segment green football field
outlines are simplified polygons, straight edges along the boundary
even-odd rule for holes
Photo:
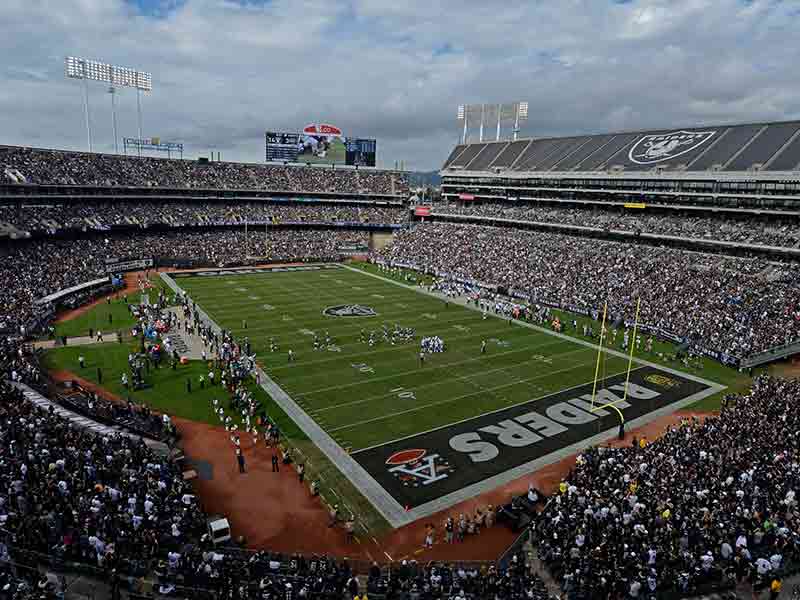
[[[594,349],[491,317],[484,319],[480,313],[342,267],[334,270],[282,272],[177,278],[176,282],[223,328],[232,330],[237,337],[248,337],[265,371],[324,429],[342,446],[356,451],[542,397],[567,388],[593,381],[597,357]],[[354,303],[375,310],[375,317],[334,317],[323,314],[326,308]],[[383,340],[382,327],[394,328],[395,324],[416,330],[413,342],[394,345]],[[422,365],[418,356],[422,336],[439,336],[446,344],[446,352],[427,355]],[[628,368],[626,359],[609,355],[602,361],[601,376],[622,373]],[[314,332],[323,340],[327,331],[334,345],[326,349],[313,350]],[[375,331],[377,343],[372,347],[360,340],[362,332]],[[278,345],[278,351],[270,352],[270,338]],[[288,349],[295,353],[295,362],[288,362]],[[486,353],[481,353],[481,341],[487,340]]]
[[[302,270],[271,269],[169,274],[220,327],[232,330],[239,340],[247,336],[263,370],[291,397],[288,405],[272,389],[256,390],[264,407],[303,458],[328,504],[343,500],[345,509],[358,516],[361,529],[374,535],[454,503],[453,494],[474,495],[491,488],[498,477],[509,478],[524,465],[617,425],[617,416],[612,413],[590,425],[577,426],[537,445],[506,448],[491,462],[472,464],[460,439],[495,441],[494,435],[515,420],[528,423],[534,410],[551,415],[556,404],[591,392],[597,361],[596,339],[587,340],[569,326],[563,337],[478,312],[424,293],[398,276],[381,275],[374,266],[318,265]],[[749,378],[707,358],[688,368],[673,358],[674,346],[657,342],[653,352],[638,355],[652,365],[633,364],[633,379],[656,375],[656,382],[681,383],[677,392],[664,391],[662,404],[640,403],[626,410],[625,422],[686,397],[696,410],[716,409],[723,393],[745,389]],[[72,371],[96,383],[98,367],[104,372],[103,385],[120,396],[119,379],[127,367],[127,344],[59,348],[48,352],[44,363],[50,368]],[[133,398],[177,416],[216,424],[206,405],[184,391],[186,377],[198,377],[204,367],[197,360],[173,371],[154,374],[154,388]],[[620,334],[613,348],[619,354],[605,353],[600,363],[598,391],[623,382],[628,365]],[[435,335],[445,340],[446,352],[430,354],[420,364],[420,338]],[[726,385],[726,389],[688,399],[700,385],[680,378],[680,374]],[[391,331],[396,326],[415,330],[412,342],[392,344],[383,339],[384,325]],[[419,452],[426,448],[428,462],[397,465],[395,453]],[[68,325],[81,329],[109,308],[103,303]],[[585,322],[597,330],[599,324],[585,317],[555,311],[565,323],[576,318],[579,331]],[[317,425],[352,456],[338,454],[313,429]],[[324,313],[355,304],[361,316],[332,316]],[[415,485],[435,470],[439,477],[433,485]],[[314,350],[314,333],[323,344],[326,334],[332,339],[328,347]],[[374,481],[352,476],[354,465],[365,470]],[[85,354],[88,368],[77,372],[77,354]],[[374,331],[374,347],[361,340]],[[316,423],[297,413],[291,399]],[[407,512],[391,512],[393,502]],[[288,349],[294,352],[295,362],[288,362]],[[277,343],[277,351],[270,351],[270,341]]]

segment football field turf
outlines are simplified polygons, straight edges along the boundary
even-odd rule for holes
[[[515,326],[494,318],[483,319],[480,313],[430,297],[351,271],[339,269],[332,271],[273,272],[254,275],[179,279],[179,284],[223,328],[232,330],[238,338],[248,337],[265,371],[341,445],[357,450],[531,400],[593,379],[597,351],[549,335]],[[383,340],[382,325],[414,328],[417,334],[411,343],[393,345]],[[370,317],[333,317],[322,314],[326,308],[351,304],[372,308],[378,315]],[[446,352],[427,355],[423,366],[419,363],[420,339],[425,336],[440,336],[446,344]],[[625,371],[626,360],[611,356],[605,363],[608,375]],[[327,331],[335,345],[325,350],[313,350],[313,331],[322,339]],[[372,347],[360,340],[361,331],[375,331],[377,343]],[[273,337],[280,351],[270,352],[269,339]],[[296,361],[288,363],[287,351],[292,348]],[[481,341],[487,340],[487,351],[481,355]]]
[[[601,439],[619,424],[622,413],[632,425],[720,392],[724,386],[659,365],[634,360],[627,396],[624,389],[628,359],[622,352],[604,352],[598,368],[596,344],[508,320],[497,318],[364,271],[337,265],[170,274],[174,281],[219,325],[241,339],[247,337],[263,371],[278,387],[269,392],[278,402],[309,436],[394,527],[419,518],[507,482]],[[436,335],[444,341],[447,350],[420,358],[420,339]],[[394,344],[384,339],[383,329],[413,328],[413,340]],[[593,404],[596,368],[598,373],[597,404]],[[372,347],[363,340],[373,332],[376,343]],[[324,346],[314,349],[314,334]],[[296,360],[287,360],[290,348]]]

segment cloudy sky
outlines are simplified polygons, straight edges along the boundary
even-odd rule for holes
[[[263,161],[263,132],[267,129],[294,131],[313,121],[334,122],[348,135],[377,138],[380,164],[387,167],[402,159],[411,170],[438,169],[462,131],[455,119],[457,104],[529,100],[530,118],[523,133],[536,136],[654,127],[800,118],[800,81],[796,73],[800,49],[800,0],[556,0],[31,0],[2,0],[0,50],[0,143],[86,150],[81,83],[64,79],[63,57],[69,54],[152,71],[155,92],[143,99],[144,135],[185,142],[190,158],[220,150],[225,160]],[[113,151],[110,98],[100,83],[89,89],[95,150]],[[130,89],[117,94],[120,136],[136,136],[136,95]]]

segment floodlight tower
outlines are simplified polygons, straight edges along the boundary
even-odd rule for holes
[[[458,114],[457,118],[459,121],[463,121],[463,132],[461,140],[462,144],[466,144],[467,138],[468,121],[467,116],[467,109],[466,105],[462,104],[458,106]]]
[[[513,141],[517,140],[520,127],[520,121],[526,121],[528,118],[528,102],[526,101],[516,102],[516,108],[515,123],[513,133]]]
[[[88,81],[95,81],[109,84],[108,92],[111,96],[112,108],[112,123],[114,134],[115,153],[118,151],[118,146],[116,120],[116,107],[115,103],[116,87],[132,87],[136,89],[137,97],[137,112],[138,136],[140,141],[142,137],[142,120],[140,96],[142,92],[152,92],[152,73],[145,72],[130,68],[113,65],[92,60],[68,56],[65,60],[65,74],[67,78],[84,80],[84,104],[88,146],[91,153],[92,142],[89,104]],[[139,148],[139,157],[142,152]]]
[[[528,102],[523,102],[488,104],[463,104],[458,106],[457,121],[463,121],[463,130],[460,143],[466,144],[468,139],[468,122],[479,121],[478,142],[484,142],[484,125],[490,125],[496,112],[496,134],[495,141],[500,141],[501,137],[502,123],[513,121],[513,140],[516,141],[520,127],[520,122],[528,119]]]

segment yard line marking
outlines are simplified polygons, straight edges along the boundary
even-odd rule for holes
[[[307,318],[298,313],[294,312],[295,317],[306,325],[322,329],[329,327],[335,330],[337,337],[344,339],[351,339],[356,342],[360,341],[357,334],[363,329],[375,331],[374,327],[378,326],[377,334],[380,333],[380,324],[391,322],[401,322],[405,326],[410,326],[417,330],[415,335],[419,335],[420,328],[445,327],[450,323],[466,322],[473,323],[474,319],[448,319],[434,325],[420,319],[393,313],[381,313],[376,317],[363,320],[342,322],[338,321],[330,321],[331,317],[319,318]],[[250,335],[261,332],[267,333],[271,336],[292,335],[294,331],[293,327],[281,325],[277,320],[265,321],[263,317],[251,314],[249,318],[254,321],[249,330]],[[472,328],[469,333],[473,336],[479,334],[488,335],[494,329],[482,327],[478,329]],[[239,315],[228,318],[224,322],[235,322],[240,317],[241,313]],[[515,334],[519,336],[523,333],[518,330]],[[448,339],[462,339],[461,337],[457,338],[448,337]],[[232,330],[236,332],[237,328],[233,326]],[[387,345],[382,340],[381,345]],[[316,313],[316,317],[322,313]],[[427,328],[422,332],[428,332]]]
[[[302,294],[295,300],[287,302],[282,293],[280,308],[291,310],[298,316],[310,316],[319,314],[319,309],[315,308],[306,309],[302,308],[308,300],[311,295],[315,298],[334,305],[342,304],[342,294],[324,298],[319,292],[310,291],[306,294]],[[221,309],[221,305],[212,300],[215,304],[215,310],[214,314],[223,319],[239,315],[244,311],[257,310],[256,302],[238,303],[231,305],[229,309]],[[419,317],[416,313],[409,315],[408,309],[391,308],[397,304],[385,301],[372,304],[368,299],[365,303],[362,299],[361,303],[375,306],[381,311],[380,316],[384,319],[388,319],[387,315],[400,315]],[[444,311],[440,311],[424,301],[418,310],[423,311],[435,310],[443,314],[448,314]],[[264,295],[274,298],[276,293],[272,290],[262,290]],[[206,303],[210,298],[203,298]]]
[[[550,342],[546,344],[537,345],[499,353],[485,354],[464,360],[451,362],[427,368],[423,371],[426,373],[436,370],[443,369],[447,369],[454,366],[509,354],[520,353],[536,348],[540,348],[560,343],[561,342]],[[299,394],[300,397],[305,397],[322,392],[346,388],[370,383],[407,375],[420,373],[421,367],[418,367],[413,370],[402,372],[380,377],[371,378],[340,385],[321,388]],[[561,353],[553,355],[558,357]],[[272,369],[273,372],[277,369]]]
[[[503,406],[491,411],[485,412],[478,415],[468,417],[454,422],[441,425],[420,432],[414,433],[394,439],[374,444],[370,446],[353,451],[350,455],[354,455],[387,445],[406,440],[458,425],[477,418],[498,413],[513,407],[520,406],[542,400],[548,397],[579,388],[592,382],[591,381],[578,384],[568,388],[560,389],[553,392],[547,392],[541,396],[509,406]],[[605,377],[608,378],[627,372],[626,370]],[[643,365],[631,370],[633,372],[642,369]]]
[[[531,322],[517,320],[513,322],[520,327],[543,333],[547,335],[565,340],[575,344],[591,348],[597,351],[598,344],[578,337],[572,337],[564,333],[556,332]],[[643,366],[648,366],[713,387],[719,388],[721,384],[701,377],[687,371],[681,371],[668,366],[647,360],[640,357],[634,357],[634,362]],[[383,281],[415,292],[421,295],[437,299],[446,299],[441,294],[418,287],[409,285],[389,278],[347,265],[341,265],[344,269]],[[469,301],[460,297],[455,299],[450,299],[456,306],[460,306],[476,312],[482,312],[480,308],[469,303]],[[603,351],[612,356],[616,356],[628,360],[627,354],[613,349],[607,349]],[[508,318],[488,311],[489,316],[506,321]]]
[[[477,376],[489,374],[505,370],[511,368],[525,365],[529,360],[529,358],[518,363],[484,371],[467,375],[462,375],[428,383],[414,386],[414,391],[432,386],[447,384],[451,382],[464,379],[468,380]],[[392,394],[405,389],[402,387],[391,390],[388,394],[383,394],[371,396],[352,401],[311,410],[311,414],[316,415],[320,413],[339,408],[359,404],[386,397]],[[555,355],[559,357],[585,351],[585,349],[577,349]],[[478,387],[483,387],[476,382],[469,382]],[[524,379],[520,379],[515,383],[521,383],[527,381]],[[418,370],[412,372],[417,374]],[[362,383],[368,383],[367,381]]]
[[[329,432],[334,432],[355,427],[390,418],[406,414],[449,403],[479,394],[517,385],[550,376],[559,373],[571,371],[577,368],[592,364],[591,361],[579,363],[568,368],[552,371],[547,374],[535,377],[480,390],[467,394],[441,400],[401,411],[399,411],[337,427],[330,429]],[[542,397],[540,397],[515,404],[521,404],[525,402],[532,402]],[[614,373],[613,376],[626,372],[626,369],[618,373]],[[580,385],[586,385],[590,381]]]
[[[356,357],[363,355],[373,356],[373,355],[418,348],[415,344],[405,344],[401,345],[385,347],[380,350],[376,350],[365,347],[363,352],[346,353],[341,357],[337,357],[303,362],[272,367],[270,370],[272,373],[288,369],[295,369],[302,367],[303,369],[323,363],[340,360],[344,357]],[[481,332],[460,336],[455,336],[448,338],[450,341],[477,338],[481,337]],[[365,346],[361,341],[349,344],[341,344],[340,348],[348,348],[360,346]],[[545,336],[523,336],[532,339],[549,339]],[[283,334],[275,333],[274,337],[280,340]],[[497,356],[504,353],[495,353],[487,356]],[[293,332],[289,330],[286,330],[286,335]],[[515,351],[528,348],[517,348]],[[252,328],[248,331],[252,332],[255,328]],[[535,348],[540,346],[531,346],[530,348]]]

